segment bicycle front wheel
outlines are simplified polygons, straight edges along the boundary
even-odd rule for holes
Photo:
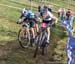
[[[28,47],[28,46],[30,42],[29,37],[26,32],[27,31],[23,32],[22,29],[20,29],[18,33],[18,40],[21,47],[24,48]]]
[[[44,32],[42,34],[41,32],[41,37],[40,46],[42,50],[42,55],[44,55],[46,50],[46,48],[45,50],[46,46],[47,34],[48,33]]]

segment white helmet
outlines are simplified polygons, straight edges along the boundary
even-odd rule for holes
[[[22,15],[23,14],[26,16],[28,13],[28,11],[25,7],[22,11]]]

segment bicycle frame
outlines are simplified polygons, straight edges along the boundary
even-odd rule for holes
[[[40,38],[41,44],[43,44],[43,42],[46,42],[47,36],[47,27],[45,28],[41,27],[41,31]],[[44,40],[44,39],[45,39],[46,40]]]

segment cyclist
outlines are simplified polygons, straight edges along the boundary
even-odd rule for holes
[[[47,8],[44,8],[42,13],[43,23],[46,23],[48,26],[49,22],[50,24],[55,23],[57,23],[58,19],[50,12],[49,12]],[[47,39],[47,43],[49,43],[50,35],[50,27],[47,27],[48,36]]]
[[[32,32],[33,37],[32,38],[34,42],[35,36],[35,29],[34,29],[36,25],[35,23],[37,23],[36,19],[35,21],[35,14],[30,10],[29,9],[27,16],[25,20],[29,23],[31,32]]]
[[[35,36],[35,32],[34,28],[36,27],[36,32],[38,32],[38,27],[36,18],[34,13],[30,10],[29,11],[24,8],[22,11],[22,13],[18,22],[21,23],[22,23],[22,30],[21,34],[22,32],[22,37],[24,37],[24,33],[25,34],[27,26],[28,26],[29,28],[30,26],[30,30],[32,33],[33,37],[32,38],[34,42]],[[28,25],[26,26],[24,25]],[[38,18],[38,17],[37,16],[37,18]]]

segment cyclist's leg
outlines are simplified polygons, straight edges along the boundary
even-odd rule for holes
[[[22,27],[21,36],[24,37],[25,37],[26,27]]]
[[[47,37],[47,41],[45,42],[49,43],[50,37],[50,26],[47,26],[47,33],[48,33]],[[51,21],[45,21],[45,22],[47,25],[50,24]]]
[[[27,28],[25,24],[27,23],[25,22],[23,22],[22,25],[22,35],[23,37],[27,37],[27,29],[25,28]]]
[[[50,37],[50,27],[47,27],[48,36],[47,37],[47,43],[49,43]]]
[[[35,34],[39,33],[39,28],[37,22],[35,25]]]
[[[36,25],[35,24],[36,29],[36,32],[39,33],[39,24],[37,24],[41,22],[41,19],[39,17],[37,21],[35,21]]]
[[[34,39],[35,37],[35,32],[33,27],[30,28],[30,29],[32,33],[33,37]]]
[[[32,33],[33,37],[34,40],[35,38],[35,32],[34,23],[32,22],[30,22],[30,29]]]

